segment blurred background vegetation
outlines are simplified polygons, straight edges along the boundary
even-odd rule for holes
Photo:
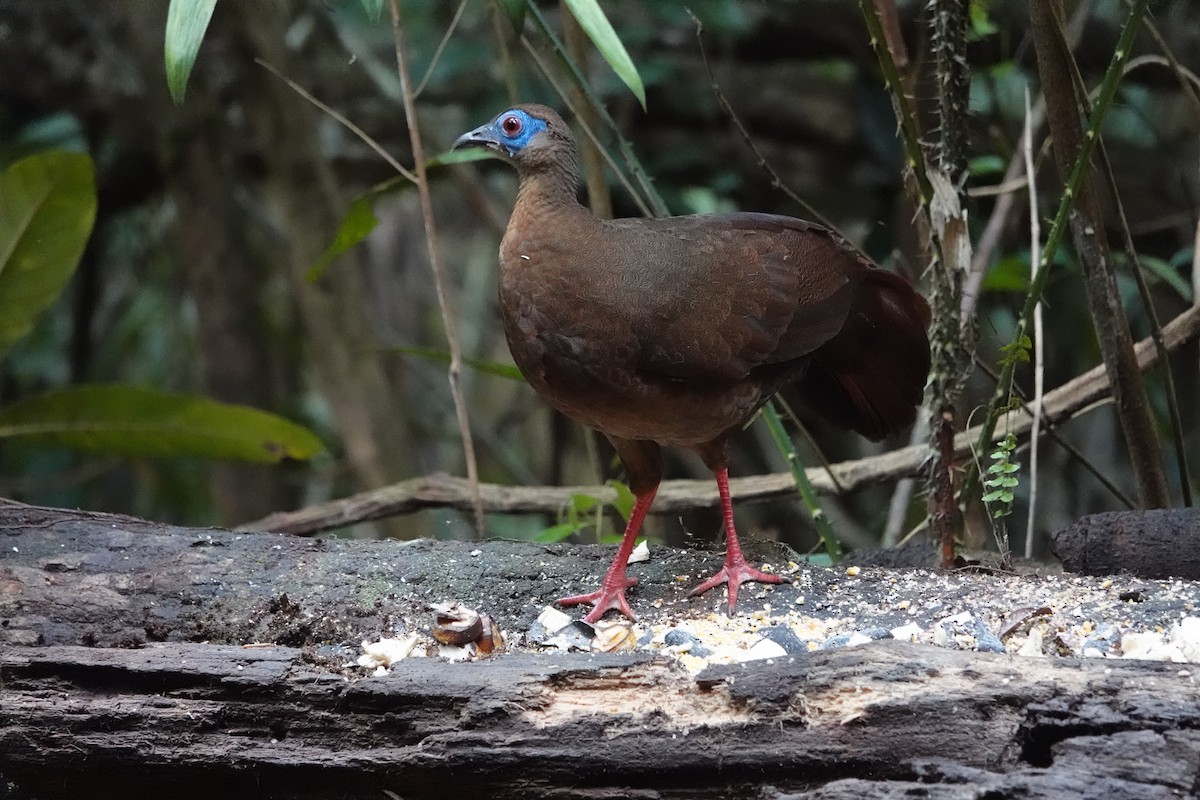
[[[201,394],[278,413],[318,431],[330,452],[312,462],[263,467],[180,458],[132,459],[86,456],[14,439],[0,441],[0,495],[40,504],[128,512],[167,522],[234,525],[268,514],[437,471],[464,474],[463,456],[443,363],[405,353],[406,348],[446,349],[415,190],[398,191],[375,203],[375,232],[310,282],[305,274],[330,243],[352,200],[395,173],[362,141],[254,61],[260,58],[347,117],[406,165],[412,162],[389,20],[371,20],[359,0],[219,2],[180,107],[169,96],[162,62],[167,3],[5,0],[0,5],[0,168],[48,147],[87,152],[95,159],[99,202],[95,230],[69,290],[0,366],[0,405],[52,387],[117,381]],[[716,100],[701,59],[691,12],[700,19],[716,78],[755,144],[786,183],[880,262],[919,281],[926,261],[903,187],[904,160],[893,112],[855,0],[627,0],[604,7],[646,84],[646,111],[592,48],[585,71],[674,214],[746,209],[807,216],[773,184]],[[1200,110],[1162,59],[1148,59],[1126,75],[1103,129],[1118,186],[1163,322],[1190,306],[1200,179]],[[978,313],[979,358],[994,365],[1012,334],[1030,274],[1026,189],[1003,182],[1023,125],[1025,87],[1039,88],[1026,1],[975,1],[970,38],[970,224],[974,241],[1005,191],[1016,200],[992,252]],[[413,76],[429,76],[415,103],[428,156],[517,100],[567,108],[523,48],[500,2],[403,2]],[[510,364],[495,306],[496,251],[516,187],[512,170],[488,162],[436,168],[430,173],[442,258],[464,356]],[[551,412],[523,382],[468,369],[462,380],[483,481],[509,484],[589,484],[618,476],[608,450],[591,448],[584,430]],[[1066,247],[1047,291],[1047,389],[1100,363],[1077,267]],[[1046,445],[1038,481],[1043,501],[1033,533],[1040,538],[1086,513],[1126,507],[1060,447]],[[1119,34],[1124,6],[1116,0],[1083,0],[1066,6],[1085,85],[1096,87]],[[1111,405],[1102,405],[1061,426],[1060,433],[1131,496],[1131,479]],[[892,489],[881,486],[825,502],[843,540],[858,548],[880,542]],[[796,503],[738,507],[742,530],[808,551],[816,536]],[[1166,0],[1149,17],[1184,68],[1200,73],[1200,4]],[[435,509],[356,530],[363,535],[471,537],[470,515]],[[934,101],[925,3],[897,3],[913,62],[917,108]],[[1200,460],[1197,354],[1193,345],[1176,355],[1176,378],[1192,463]],[[739,437],[734,474],[782,471],[786,466],[762,425]],[[658,518],[651,530],[673,544],[717,534],[715,515]],[[854,458],[908,442],[876,444],[818,429],[813,433],[831,461]],[[1173,502],[1182,503],[1160,376],[1146,377],[1160,428]],[[556,519],[492,515],[487,528],[495,535],[532,537]],[[976,368],[961,399],[961,421],[987,402],[994,384]],[[1149,330],[1126,264],[1118,277],[1136,340]],[[1043,218],[1054,213],[1059,182],[1043,147],[1039,180]],[[669,454],[668,477],[709,477],[698,460],[679,452]],[[611,174],[615,216],[640,213]],[[1028,478],[1023,474],[1012,530],[1019,551]],[[563,8],[539,3],[552,28],[563,31]],[[1134,55],[1161,54],[1160,44],[1143,32]],[[925,513],[917,495],[902,534]],[[984,541],[983,513],[974,514],[976,543]]]

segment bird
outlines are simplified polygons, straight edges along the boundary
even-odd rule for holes
[[[535,391],[563,414],[606,435],[621,460],[635,501],[615,558],[596,591],[558,599],[559,606],[593,605],[584,620],[595,624],[611,609],[635,620],[625,592],[638,582],[626,574],[627,561],[663,477],[662,446],[682,447],[697,453],[717,481],[726,545],[724,566],[690,593],[695,597],[726,583],[728,614],[735,614],[739,586],[746,582],[781,583],[787,578],[752,567],[745,558],[736,532],[729,486],[730,438],[783,386],[793,383],[806,406],[833,424],[877,441],[914,423],[930,367],[928,302],[902,277],[877,267],[840,237],[819,224],[785,216],[745,212],[649,218],[600,219],[579,202],[577,149],[571,130],[556,110],[540,104],[516,105],[456,139],[451,149],[483,148],[516,168],[519,180],[515,203],[500,246],[499,307],[506,339],[516,365]]]

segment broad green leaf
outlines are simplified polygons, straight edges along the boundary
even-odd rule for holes
[[[514,365],[469,358],[464,358],[463,363],[479,372],[516,380],[524,380],[523,376],[518,368]],[[394,347],[392,351],[406,355],[410,355],[446,363],[450,363],[450,354],[446,351],[434,348],[418,347]]]
[[[578,527],[571,523],[562,523],[544,529],[533,537],[533,541],[541,543],[553,543],[561,541],[569,537],[578,531]]]
[[[184,99],[188,80],[216,4],[216,0],[171,0],[168,12],[164,42],[164,58],[169,91],[175,103],[180,106]]]
[[[129,385],[89,385],[57,390],[0,407],[0,438],[25,437],[78,450],[129,456],[193,456],[265,463],[278,462],[284,458],[307,459],[325,449],[314,433],[279,416],[243,406],[229,405],[198,396],[175,394]]]
[[[38,154],[19,161],[0,174],[0,355],[31,329],[35,320],[59,295],[78,265],[94,223],[96,206],[93,163],[88,155],[55,151]]]
[[[613,505],[622,518],[627,521],[631,515],[636,499],[628,485],[621,481],[615,480],[610,480],[606,483],[615,490],[617,496]]]
[[[595,508],[598,502],[594,496],[583,494],[576,494],[571,496],[571,509],[578,514],[585,514]]]
[[[632,60],[600,6],[598,0],[566,0],[566,4],[575,18],[601,54],[620,79],[624,82],[637,98],[644,110],[646,106],[645,90],[642,81]]]
[[[363,7],[367,14],[373,21],[378,22],[382,14],[383,6],[383,0],[362,0]]]

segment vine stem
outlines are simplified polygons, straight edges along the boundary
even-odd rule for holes
[[[1056,250],[1067,228],[1069,215],[1074,205],[1074,201],[1095,150],[1101,125],[1114,96],[1123,73],[1123,65],[1132,46],[1146,7],[1146,0],[1133,0],[1113,56],[1108,66],[1078,154],[1075,160],[1055,216],[1043,247],[1039,268],[1034,275],[1012,341],[1016,343],[1027,336],[1034,310],[1042,296]],[[982,451],[990,447],[1001,410],[1006,404],[1016,367],[1016,359],[1004,363],[988,412],[977,439],[977,450]],[[967,497],[977,486],[979,473],[970,466],[964,478],[961,497]]]
[[[465,457],[468,481],[471,488],[477,538],[482,538],[486,529],[476,459],[466,406],[461,389],[462,360],[460,347],[442,273],[422,140],[417,122],[413,89],[408,69],[408,62],[399,0],[390,0],[395,51],[402,91],[404,111],[408,127],[430,264],[441,317],[450,355],[448,378]]]

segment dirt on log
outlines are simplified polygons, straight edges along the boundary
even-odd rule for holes
[[[1162,798],[1193,797],[1200,788],[1200,694],[1190,665],[1105,659],[1029,658],[948,649],[891,641],[688,672],[674,659],[649,654],[515,653],[457,665],[434,658],[407,658],[383,676],[345,668],[349,643],[390,631],[433,599],[459,597],[489,608],[507,629],[519,629],[569,583],[602,571],[609,549],[502,542],[359,542],[167,527],[127,518],[0,504],[0,797],[61,798],[103,794],[120,797],[261,797],[720,798]],[[686,603],[674,575],[718,560],[712,553],[663,550],[641,577],[636,606]]]

